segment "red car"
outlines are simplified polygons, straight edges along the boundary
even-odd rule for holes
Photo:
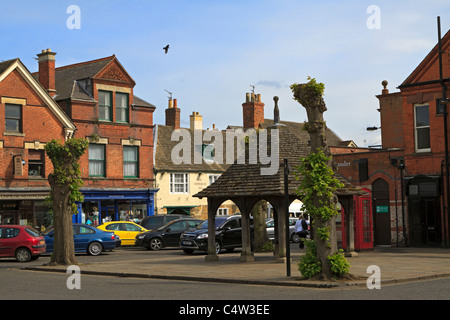
[[[18,225],[0,225],[0,257],[15,257],[20,262],[27,262],[33,259],[37,259],[42,254],[46,252],[46,246],[45,239],[37,231],[30,227]]]

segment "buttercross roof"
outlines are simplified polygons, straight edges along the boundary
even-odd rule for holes
[[[245,164],[234,163],[212,184],[193,196],[198,198],[209,197],[222,197],[224,198],[262,196],[275,196],[279,197],[284,195],[284,158],[288,159],[288,165],[289,169],[288,178],[288,191],[290,196],[296,196],[296,189],[299,188],[301,176],[298,180],[295,176],[296,169],[301,163],[301,158],[305,157],[310,151],[310,147],[298,137],[298,134],[294,133],[291,127],[283,125],[276,125],[267,128],[269,137],[273,134],[273,129],[278,129],[279,141],[278,171],[272,175],[262,175],[261,168],[270,167],[259,162],[256,164],[250,164],[247,157]],[[335,175],[345,186],[336,193],[341,195],[364,194],[362,190],[352,185],[341,176]],[[272,153],[272,147],[269,143],[268,154]]]

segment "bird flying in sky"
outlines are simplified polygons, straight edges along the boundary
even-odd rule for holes
[[[167,54],[169,47],[169,45],[166,46],[162,49],[165,50],[165,54]]]

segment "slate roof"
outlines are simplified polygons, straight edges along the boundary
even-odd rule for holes
[[[280,124],[287,126],[290,130],[291,134],[295,135],[301,140],[305,142],[309,142],[310,138],[309,134],[304,128],[305,123],[288,121],[280,121]],[[327,144],[330,146],[347,146],[352,142],[347,141],[343,141],[334,131],[327,127],[326,132]],[[274,124],[274,119],[264,119],[264,122],[260,124],[260,127],[266,129]]]
[[[8,60],[6,61],[0,62],[0,74],[1,74],[9,67],[15,62],[20,59],[17,58],[15,59]]]

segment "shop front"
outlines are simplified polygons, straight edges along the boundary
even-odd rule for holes
[[[45,188],[6,188],[4,189],[0,189],[0,224],[5,225],[26,225],[38,229],[43,229],[52,223],[51,215],[49,215],[49,208],[45,201],[49,194],[49,189]]]
[[[73,216],[73,223],[85,223],[95,225],[99,225],[104,222],[111,221],[128,221],[139,222],[146,216],[154,215],[154,196],[158,189],[81,189],[84,199],[83,203],[78,203],[78,214]]]

